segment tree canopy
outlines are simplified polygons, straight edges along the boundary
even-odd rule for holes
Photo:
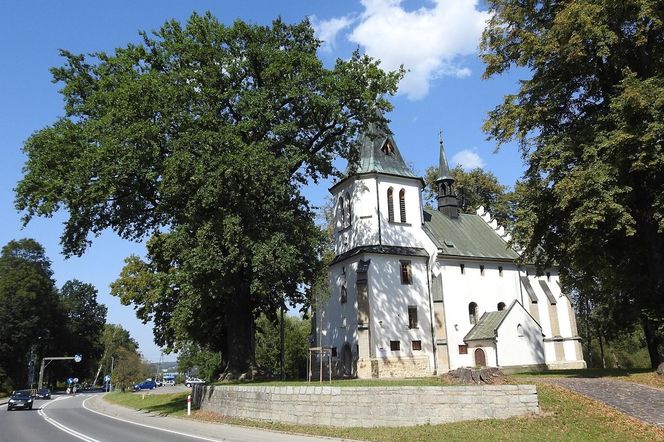
[[[111,290],[126,304],[134,304],[139,319],[154,321],[156,343],[171,348],[192,341],[223,355],[232,373],[248,372],[253,366],[252,321],[260,310],[272,311],[285,301],[305,301],[303,290],[318,272],[322,234],[314,222],[313,210],[300,192],[300,185],[336,174],[333,161],[338,155],[352,160],[357,156],[356,140],[359,129],[370,123],[384,124],[381,112],[391,108],[384,95],[394,93],[402,72],[385,73],[373,59],[356,53],[348,61],[338,60],[332,69],[325,68],[315,53],[320,45],[308,20],[291,26],[278,19],[269,26],[251,25],[239,20],[229,27],[209,15],[193,15],[184,26],[172,20],[152,34],[142,33],[142,42],[116,49],[113,54],[98,53],[87,56],[61,51],[66,65],[52,69],[54,81],[64,84],[65,116],[33,135],[23,147],[27,156],[26,173],[17,188],[16,206],[25,213],[26,222],[34,216],[49,216],[62,208],[68,215],[61,241],[65,255],[81,255],[93,236],[109,228],[130,241],[149,237],[146,261],[132,256]]]
[[[3,247],[0,257],[0,329],[0,388],[6,385],[13,386],[22,386],[28,383],[28,365],[31,355],[36,360],[38,352],[42,352],[52,344],[54,336],[58,333],[63,318],[49,261],[42,246],[31,238],[11,241]]]
[[[499,143],[517,139],[527,163],[522,192],[518,192],[514,239],[525,247],[526,257],[544,266],[557,261],[565,287],[606,306],[615,327],[628,327],[638,319],[643,325],[652,364],[661,362],[664,274],[664,9],[660,0],[609,0],[543,1],[489,0],[492,17],[483,35],[482,56],[486,64],[485,77],[500,74],[515,66],[525,68],[531,77],[521,81],[518,92],[505,96],[503,103],[490,112],[484,128]]]

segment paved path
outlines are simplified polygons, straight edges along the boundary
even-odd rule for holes
[[[651,424],[664,426],[664,390],[634,383],[602,378],[542,378],[536,380],[561,386],[600,401],[626,414]]]

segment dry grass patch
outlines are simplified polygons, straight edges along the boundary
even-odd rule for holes
[[[664,375],[659,375],[655,372],[650,372],[648,373],[632,373],[625,376],[617,377],[617,379],[649,386],[664,389]]]

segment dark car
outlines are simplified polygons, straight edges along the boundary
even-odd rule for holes
[[[46,388],[41,388],[43,389],[39,389],[35,395],[35,398],[40,399],[51,399],[51,393],[50,389]]]
[[[155,381],[151,380],[147,380],[133,386],[135,391],[147,389],[153,389],[157,387],[157,385]]]
[[[12,410],[16,408],[19,408],[31,410],[33,405],[33,397],[30,390],[16,390],[18,391],[13,391],[8,402],[7,407],[8,410]]]

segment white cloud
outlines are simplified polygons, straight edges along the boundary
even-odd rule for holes
[[[472,150],[468,149],[464,149],[453,156],[452,161],[456,165],[460,165],[463,169],[468,170],[476,168],[484,168],[484,163],[480,156]]]
[[[480,11],[477,6],[478,0],[433,0],[431,5],[410,11],[401,7],[402,0],[361,0],[365,9],[348,35],[349,40],[364,47],[368,54],[381,60],[383,68],[393,70],[402,65],[409,71],[400,84],[400,92],[406,94],[410,100],[417,100],[427,95],[431,81],[442,76],[466,77],[471,74],[469,69],[460,65],[461,58],[476,52],[481,34],[490,15],[487,11]],[[337,33],[354,23],[353,19],[346,17],[319,22],[315,27],[320,38],[333,43]]]
[[[351,25],[353,19],[348,16],[333,18],[329,20],[319,20],[315,15],[309,16],[309,18],[314,29],[316,38],[323,41],[322,49],[326,51],[330,51],[336,47],[336,37],[339,32]]]

